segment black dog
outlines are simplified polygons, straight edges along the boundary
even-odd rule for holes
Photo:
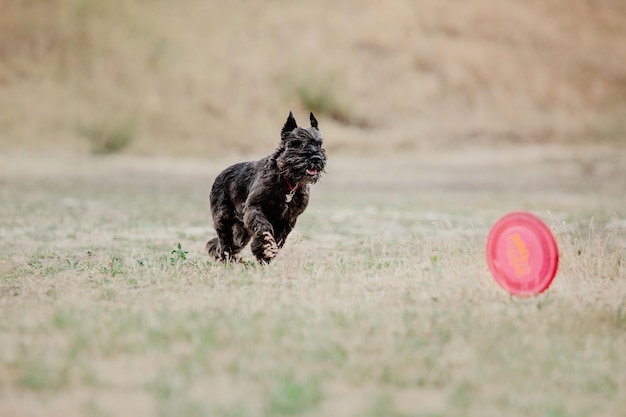
[[[291,111],[281,132],[281,141],[277,149],[270,155],[258,161],[238,163],[227,168],[216,177],[210,195],[210,202],[214,226],[218,236],[208,241],[206,247],[209,255],[220,261],[237,260],[236,256],[252,238],[251,251],[261,263],[269,263],[283,246],[288,235],[295,226],[298,216],[303,213],[309,203],[309,185],[317,182],[326,165],[326,152],[322,147],[323,139],[318,129],[318,123],[312,112],[310,116],[311,128],[298,127]]]

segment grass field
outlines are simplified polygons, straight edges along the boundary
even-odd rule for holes
[[[626,8],[624,0],[503,2],[498,0],[282,1],[0,0],[0,384],[0,417],[209,416],[242,417],[301,416],[376,417],[495,416],[553,417],[626,416],[626,47]],[[260,157],[270,150],[290,109],[301,122],[310,110],[318,116],[329,156],[328,175],[314,188],[311,203],[277,260],[268,267],[257,266],[247,249],[243,265],[212,265],[204,253],[204,244],[212,232],[207,194],[215,174],[244,154]],[[511,210],[529,210],[543,218],[557,237],[561,259],[559,274],[549,291],[535,298],[513,298],[497,286],[486,266],[484,248],[490,226]]]
[[[626,156],[620,148],[528,146],[516,148],[463,149],[416,155],[357,158],[330,155],[328,173],[314,189],[311,203],[277,260],[267,268],[255,265],[247,248],[245,265],[212,265],[203,252],[204,242],[213,231],[209,222],[208,190],[215,174],[233,160],[45,155],[2,153],[0,166],[0,416],[357,416],[380,417],[421,416],[619,416],[626,410]],[[548,292],[533,298],[512,298],[495,284],[485,264],[484,246],[489,228],[505,211],[527,209],[541,216],[556,234],[561,256],[560,272]]]

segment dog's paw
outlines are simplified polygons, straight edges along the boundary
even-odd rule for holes
[[[233,254],[231,254],[228,252],[224,252],[221,260],[224,262],[229,263],[243,263],[243,261],[241,257]]]
[[[263,256],[267,259],[273,259],[278,253],[279,249],[274,238],[270,232],[263,232]]]

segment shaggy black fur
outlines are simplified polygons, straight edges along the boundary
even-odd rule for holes
[[[281,143],[271,155],[257,161],[238,163],[227,168],[216,177],[210,195],[210,202],[214,226],[218,236],[208,241],[206,247],[208,254],[219,261],[237,260],[236,256],[252,238],[251,251],[260,262],[269,263],[283,246],[287,237],[294,227],[299,215],[303,213],[309,203],[309,185],[317,182],[325,168],[326,162],[326,152],[322,147],[323,139],[318,129],[318,123],[312,112],[310,116],[311,128],[298,127],[291,111],[281,131]]]

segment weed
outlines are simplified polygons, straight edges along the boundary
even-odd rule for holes
[[[113,255],[110,261],[107,266],[102,266],[101,269],[103,273],[109,275],[114,276],[126,273],[126,267],[123,261],[120,257]]]
[[[22,369],[22,374],[19,382],[23,387],[34,390],[56,390],[60,388],[66,383],[67,377],[67,368],[57,369],[49,365],[44,359],[40,358],[35,359],[33,358],[20,365]]]
[[[34,269],[38,270],[42,268],[43,266],[42,262],[38,259],[34,258],[36,259],[30,259],[27,264],[29,266]]]
[[[188,251],[182,249],[182,247],[181,243],[178,243],[177,248],[171,251],[169,261],[172,266],[182,261],[186,261],[187,257]]]
[[[62,331],[68,329],[72,328],[78,324],[78,319],[75,314],[72,314],[65,311],[56,311],[52,317],[52,323],[57,329]]]
[[[146,389],[154,396],[157,402],[158,415],[164,417],[180,417],[178,416],[199,417],[209,415],[208,408],[204,402],[191,399],[187,394],[190,384],[188,371],[182,374],[174,369],[167,367],[162,367],[157,373],[156,377],[153,381],[146,385]]]
[[[79,134],[88,140],[93,154],[111,154],[118,153],[125,149],[133,140],[135,136],[135,130],[134,123],[129,121],[118,123],[107,121],[103,121],[81,126],[78,129]]]
[[[337,94],[337,89],[331,81],[322,81],[314,82],[308,80],[294,87],[296,95],[301,105],[307,110],[319,115],[325,115],[341,123],[348,124],[361,124],[350,111],[349,107],[340,100]]]
[[[270,416],[289,416],[298,415],[315,407],[321,402],[323,395],[319,381],[315,379],[308,379],[300,382],[290,375],[282,375],[275,378],[269,394],[269,403],[267,407],[265,415]]]
[[[347,350],[337,342],[332,342],[334,343],[329,343],[313,351],[311,355],[314,360],[324,362],[330,362],[333,366],[338,367],[343,365],[347,362],[349,355]]]
[[[462,410],[466,412],[472,403],[472,397],[474,397],[478,389],[471,383],[467,381],[464,381],[454,387],[451,396],[451,402],[458,410]]]
[[[84,416],[89,417],[105,417],[109,415],[103,410],[99,404],[92,399],[88,399],[83,405],[82,408],[82,412]]]
[[[379,394],[371,407],[365,412],[364,417],[409,417],[404,414],[398,411],[395,406],[394,401],[392,397],[386,394]]]
[[[108,287],[102,289],[99,299],[102,300],[107,300],[109,301],[115,299],[116,293],[116,291],[112,288]]]

